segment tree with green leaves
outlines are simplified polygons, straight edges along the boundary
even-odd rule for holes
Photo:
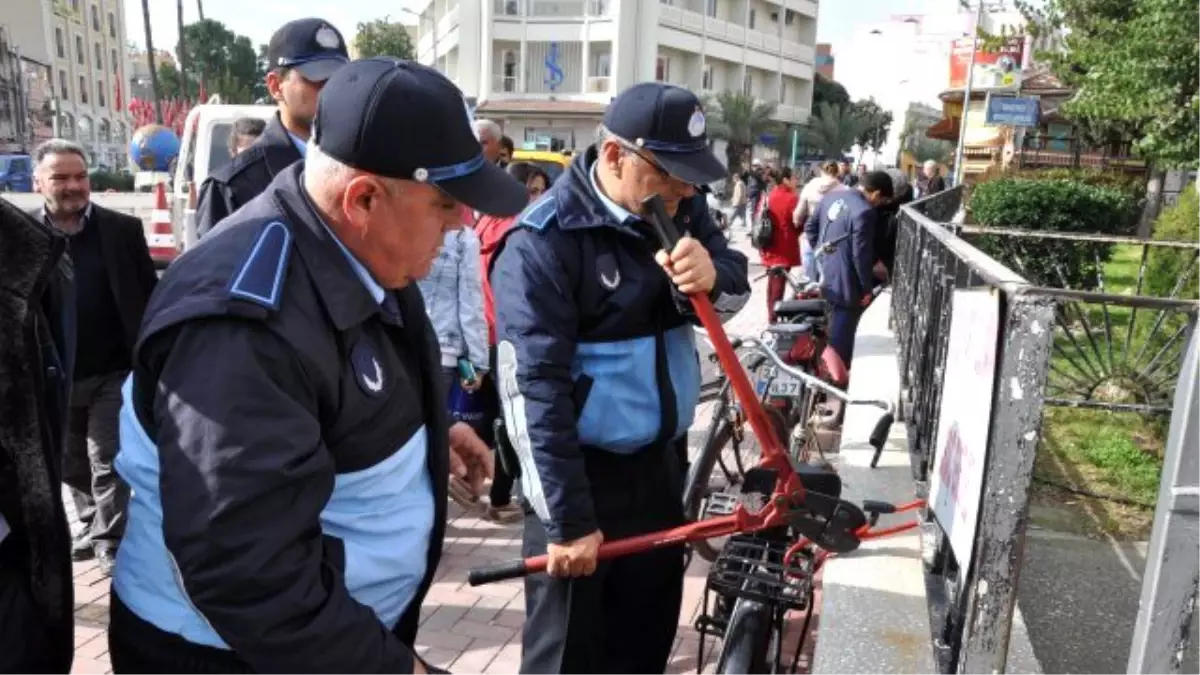
[[[368,58],[378,56],[386,56],[409,60],[414,59],[415,51],[407,27],[402,23],[390,21],[388,16],[382,18],[357,24],[357,33],[353,42],[360,58]]]
[[[1157,211],[1166,168],[1196,168],[1200,161],[1200,71],[1197,36],[1200,25],[1200,10],[1195,0],[1045,0],[1036,4],[1020,3],[1033,35],[1063,31],[1065,49],[1037,55],[1048,62],[1055,75],[1076,92],[1060,109],[1090,137],[1100,140],[1131,139],[1135,152],[1154,166],[1147,188],[1147,201],[1139,231],[1146,235]]]
[[[819,152],[826,158],[840,160],[862,135],[867,127],[867,121],[863,119],[851,105],[835,105],[822,102],[801,130],[801,139],[806,146]]]
[[[711,138],[724,140],[728,171],[732,174],[740,173],[743,161],[764,135],[780,133],[782,126],[773,119],[778,103],[766,101],[761,102],[740,92],[721,91],[706,106],[708,117],[708,134]]]
[[[219,93],[224,103],[251,103],[265,94],[264,73],[259,54],[248,37],[235,34],[218,21],[209,19],[185,25],[180,45],[177,48],[183,60],[190,64],[190,71],[187,75],[187,91],[199,91],[199,74],[203,74],[207,94]],[[184,92],[183,79],[174,68],[167,69],[165,63],[158,71],[160,76],[170,77],[173,69],[179,92]]]
[[[893,119],[891,111],[884,109],[872,98],[854,102],[851,106],[851,110],[862,123],[862,127],[858,135],[855,139],[855,143],[860,146],[859,158],[861,163],[862,156],[868,149],[877,151],[885,144]]]
[[[842,85],[819,74],[815,74],[813,85],[812,110],[817,110],[822,103],[828,103],[837,106],[847,105],[852,101],[847,91]]]

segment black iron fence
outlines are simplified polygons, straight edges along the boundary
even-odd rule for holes
[[[973,548],[959,545],[964,536],[932,514],[923,534],[934,658],[942,672],[1003,672],[1025,543],[1031,489],[1046,408],[1093,409],[1140,417],[1147,425],[1168,423],[1179,380],[1195,382],[1183,363],[1196,323],[1197,303],[1192,293],[1197,266],[1196,245],[1151,243],[1138,240],[964,227],[950,222],[961,206],[961,187],[914,203],[901,212],[892,300],[892,320],[898,342],[901,383],[900,410],[907,427],[912,470],[919,492],[928,494],[932,484],[959,486],[959,475],[972,469],[947,461],[948,435],[938,427],[947,421],[947,408],[964,415],[986,415],[986,448],[975,447],[973,458],[983,470],[977,505],[972,494],[954,495],[970,508]],[[995,298],[998,309],[994,332],[983,336],[982,354],[995,355],[986,390],[968,392],[964,400],[944,401],[949,356],[962,357],[963,345],[950,344],[956,299],[977,290]],[[1094,261],[1089,289],[1054,287],[1052,278],[1026,278],[1021,269],[1054,273],[1054,265],[1022,265],[1021,260],[1036,260],[1038,238],[1085,247]],[[1156,283],[1171,277],[1168,297],[1145,297],[1150,269],[1157,269]],[[1163,272],[1163,251],[1178,265]],[[1124,266],[1111,263],[1114,250],[1120,250]],[[982,245],[995,255],[987,255],[972,243]],[[952,432],[959,422],[950,417]]]

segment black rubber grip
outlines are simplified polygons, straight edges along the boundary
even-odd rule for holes
[[[484,567],[471,569],[468,574],[468,582],[470,586],[477,586],[504,580],[524,577],[527,573],[525,559],[515,559]]]
[[[672,251],[679,240],[680,236],[667,212],[661,196],[654,194],[645,199],[642,203],[645,217],[653,227],[658,237],[663,250],[668,252]]]
[[[894,504],[887,502],[872,500],[864,500],[862,503],[862,510],[867,513],[890,514],[895,512],[896,508]]]

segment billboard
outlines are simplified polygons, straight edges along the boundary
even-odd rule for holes
[[[978,90],[1017,90],[1021,83],[1021,66],[1023,62],[1025,37],[1012,37],[1007,39],[1003,45],[992,49],[985,49],[981,41],[965,39],[953,41],[950,59],[950,78],[949,89],[960,89],[966,87],[968,74],[971,64],[971,50],[975,49],[974,67],[971,73],[972,88]],[[978,47],[974,47],[974,43],[979,43]]]

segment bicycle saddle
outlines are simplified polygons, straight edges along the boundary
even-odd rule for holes
[[[826,302],[822,299],[802,299],[798,300],[783,300],[776,303],[774,308],[777,319],[789,319],[809,315],[824,315],[826,308]]]

